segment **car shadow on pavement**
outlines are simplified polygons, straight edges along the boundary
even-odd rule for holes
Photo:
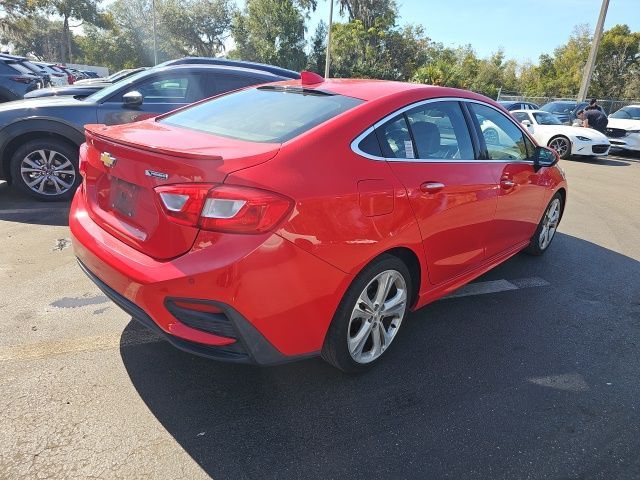
[[[599,157],[579,157],[575,156],[564,160],[578,163],[584,163],[596,165],[613,166],[628,166],[632,165],[625,159],[597,158]]]
[[[32,224],[59,226],[67,226],[70,206],[70,202],[42,202],[35,200],[27,195],[10,186],[5,182],[0,182],[0,220],[5,221]]]
[[[640,471],[640,433],[639,385],[640,363],[640,262],[578,238],[558,234],[550,250],[542,257],[518,255],[477,280],[483,281],[539,278],[549,285],[437,301],[412,314],[381,365],[360,376],[347,376],[318,359],[267,368],[219,363],[183,353],[163,341],[134,345],[142,328],[132,320],[122,334],[120,353],[133,385],[150,411],[205,472],[217,480],[248,478],[306,479],[353,478],[586,478],[603,474],[603,478],[632,477]]]

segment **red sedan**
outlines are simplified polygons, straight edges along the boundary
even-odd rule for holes
[[[327,80],[305,73],[303,79],[255,87],[207,100],[145,122],[111,127],[88,125],[79,160],[83,181],[74,198],[70,220],[76,254],[83,270],[112,300],[139,321],[162,334],[176,347],[200,355],[225,361],[271,364],[318,355],[344,371],[357,372],[373,365],[391,345],[410,309],[415,310],[449,293],[522,250],[539,255],[549,247],[562,215],[568,189],[554,151],[539,147],[510,115],[492,100],[467,91],[414,84],[368,80]]]

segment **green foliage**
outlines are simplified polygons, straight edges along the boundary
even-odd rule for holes
[[[160,5],[160,14],[159,23],[172,40],[173,47],[183,55],[214,56],[224,52],[226,39],[229,37],[232,20],[237,13],[237,8],[234,0],[164,0]]]
[[[640,76],[640,32],[632,33],[627,25],[617,25],[603,34],[597,57],[596,66],[592,80],[590,92],[592,96],[613,98],[634,97],[640,97],[640,89],[637,81]]]
[[[235,51],[230,52],[230,57],[278,65],[295,70],[301,70],[306,65],[305,40],[305,17],[302,9],[297,2],[290,0],[247,0],[245,10],[236,14],[231,28],[236,47]]]
[[[311,40],[310,51],[307,63],[307,70],[313,71],[321,75],[324,75],[326,60],[326,41],[328,29],[327,25],[322,21],[320,21]]]

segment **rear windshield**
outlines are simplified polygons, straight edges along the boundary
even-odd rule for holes
[[[161,118],[158,122],[240,140],[267,143],[279,143],[287,141],[324,122],[362,103],[362,100],[350,97],[294,88],[271,87],[267,86],[245,90],[215,98]]]

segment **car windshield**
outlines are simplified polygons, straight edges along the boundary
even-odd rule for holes
[[[533,115],[537,123],[541,125],[562,125],[562,123],[555,115],[545,112],[544,113],[540,112],[534,112]]]
[[[629,119],[640,120],[640,107],[624,107],[611,115],[610,118]]]
[[[157,120],[161,123],[192,129],[220,136],[247,141],[269,143],[279,143],[287,141],[322,123],[362,103],[360,99],[294,87],[265,86],[241,91],[218,97],[168,115]]]
[[[541,107],[541,110],[554,114],[559,114],[568,113],[572,111],[575,107],[577,103],[567,102],[552,102]]]
[[[140,78],[146,75],[146,70],[143,70],[133,75],[112,84],[107,87],[100,90],[85,98],[85,101],[92,102],[100,102],[115,93],[121,88],[131,84],[135,82]]]

